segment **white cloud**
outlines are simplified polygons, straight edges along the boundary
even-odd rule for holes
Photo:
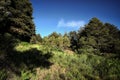
[[[78,28],[85,25],[85,22],[81,20],[77,21],[71,21],[65,22],[64,19],[62,19],[58,22],[57,26],[60,27],[70,27],[75,28],[73,27],[78,27]]]

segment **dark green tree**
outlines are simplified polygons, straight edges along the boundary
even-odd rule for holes
[[[1,0],[0,3],[0,33],[4,33],[8,32],[12,34],[14,36],[22,40],[26,41],[30,41],[31,38],[34,34],[35,36],[35,28],[34,24],[32,20],[33,19],[32,16],[32,6],[29,0]]]
[[[71,49],[75,51],[76,49],[77,51],[79,47],[78,44],[78,36],[79,36],[77,32],[76,31],[73,31],[69,32],[68,36],[70,40],[71,46],[70,44]]]
[[[82,47],[83,48],[88,47],[87,49],[91,48],[93,52],[94,49],[95,50],[99,51],[101,53],[115,53],[119,51],[119,48],[120,46],[118,45],[120,40],[119,35],[119,29],[117,29],[117,27],[111,24],[107,23],[103,24],[100,20],[96,18],[92,18],[88,24],[86,25],[85,25],[84,29],[79,31],[78,34],[78,43],[77,43],[80,51]]]
[[[70,48],[70,40],[67,33],[66,32],[62,38],[63,38],[63,48],[66,49]]]
[[[42,38],[40,34],[36,34],[36,38],[39,43],[42,43]]]

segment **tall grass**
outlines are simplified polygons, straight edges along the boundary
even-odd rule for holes
[[[29,54],[27,53],[29,52],[31,53],[30,55],[35,53],[42,52],[40,53],[42,57],[37,57],[38,62],[39,62],[39,58],[44,66],[45,65],[43,60],[45,59],[46,62],[46,57],[48,57],[49,56],[45,54],[49,54],[53,56],[52,57],[47,59],[53,64],[49,66],[51,67],[46,68],[38,66],[39,67],[34,67],[33,69],[35,72],[23,69],[21,69],[21,71],[20,76],[15,75],[14,79],[23,80],[29,79],[30,80],[107,80],[118,80],[120,77],[120,60],[118,59],[108,58],[101,56],[100,56],[90,53],[84,52],[86,53],[77,54],[73,52],[71,54],[67,53],[71,51],[68,51],[66,52],[56,48],[52,48],[52,47],[46,45],[30,44],[25,42],[21,42],[14,48],[15,50],[20,52],[21,53],[25,52],[24,54]],[[0,77],[1,75],[3,79],[7,77],[6,74],[4,76],[4,71],[0,71]],[[26,59],[29,58],[33,59],[32,61],[37,58],[34,58],[34,54],[33,56],[25,57]],[[34,52],[29,51],[27,51],[30,50],[34,48],[38,49]],[[25,59],[24,60],[26,63]],[[37,63],[40,64],[42,63]],[[29,55],[25,55],[27,56]],[[34,65],[33,63],[32,65]]]

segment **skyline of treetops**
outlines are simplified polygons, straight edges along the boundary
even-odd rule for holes
[[[42,37],[47,36],[53,32],[57,32],[63,34],[66,32],[75,31],[79,29],[80,27],[84,27],[84,25],[89,23],[89,20],[93,18],[94,17],[96,17],[104,23],[110,23],[116,26],[120,29],[120,22],[119,24],[120,18],[120,11],[119,9],[120,5],[120,1],[118,0],[84,0],[50,0],[52,1],[46,0],[30,0],[31,4],[32,2],[33,12],[33,20],[35,24],[36,28],[36,32],[37,34],[41,34]]]

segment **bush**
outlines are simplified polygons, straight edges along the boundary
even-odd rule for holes
[[[119,79],[120,75],[119,76],[120,72],[120,61],[117,59],[106,59],[106,60],[102,62],[98,65],[97,64],[96,69],[98,72],[100,77],[104,79],[108,78],[112,78],[109,80],[118,79]]]
[[[4,70],[0,70],[0,80],[6,80],[8,75],[7,74],[6,70],[2,69]]]

